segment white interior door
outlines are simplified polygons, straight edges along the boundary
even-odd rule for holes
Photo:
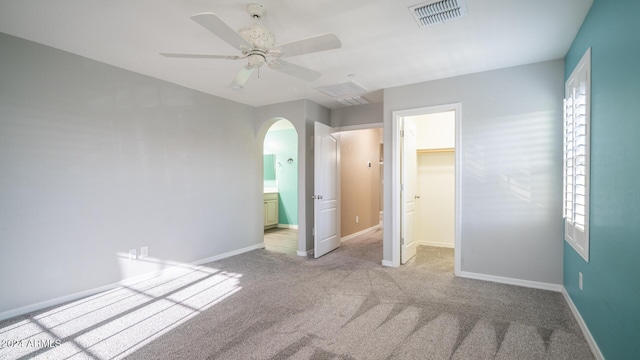
[[[401,150],[402,154],[401,174],[402,212],[401,255],[401,263],[404,264],[416,255],[417,243],[415,234],[416,222],[416,213],[417,185],[417,163],[416,126],[414,121],[408,118],[404,118],[402,122],[402,133],[401,131],[402,146]]]
[[[333,135],[334,129],[321,123],[315,122],[314,160],[314,256],[317,258],[337,248],[340,244],[340,219],[339,196],[339,168],[340,164],[339,147],[339,139]]]

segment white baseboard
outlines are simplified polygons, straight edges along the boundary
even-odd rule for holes
[[[0,321],[8,319],[25,314],[47,308],[53,306],[76,300],[116,288],[121,285],[118,283],[114,283],[95,288],[60,297],[13,309],[0,313]]]
[[[298,225],[288,224],[278,224],[277,226],[278,228],[291,229],[298,229],[299,226]]]
[[[455,245],[450,243],[441,242],[437,242],[423,241],[424,242],[419,242],[418,245],[422,245],[435,247],[454,248],[455,248]]]
[[[61,304],[77,300],[103,292],[117,288],[121,286],[144,280],[153,277],[170,270],[182,264],[177,262],[173,263],[169,262],[169,267],[164,269],[124,279],[114,283],[67,295],[25,306],[10,310],[0,313],[0,321]],[[196,266],[223,259],[257,249],[264,248],[264,242],[251,246],[229,252],[198,260],[189,264]]]
[[[304,257],[308,257],[313,255],[313,249],[312,249],[305,252],[306,251],[297,251],[297,255],[300,256]]]
[[[465,271],[461,271],[458,277],[480,280],[488,281],[531,288],[546,290],[557,292],[561,292],[563,287],[562,285],[558,284],[546,283],[526,280],[496,276],[476,273],[469,272]]]
[[[394,267],[394,266],[392,262],[393,261],[383,260],[382,260],[382,266],[389,267]]]
[[[380,227],[380,224],[377,224],[371,227],[357,232],[343,237],[341,238],[341,242],[343,242],[354,238],[358,236],[374,230]]]
[[[247,252],[258,249],[261,249],[265,247],[264,242],[262,242],[257,244],[243,248],[235,250],[221,254],[212,256],[207,258],[201,259],[191,263],[193,265],[201,265],[219,260]]]
[[[599,348],[582,317],[580,313],[567,292],[565,287],[563,286],[561,291],[567,303],[580,327],[589,346],[596,360],[604,360],[604,357]]]

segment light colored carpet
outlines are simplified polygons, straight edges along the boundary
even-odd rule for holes
[[[51,348],[0,348],[0,359],[40,357],[44,358],[101,359],[127,357],[131,359],[504,359],[593,359],[592,354],[561,294],[552,292],[453,277],[453,249],[419,247],[417,257],[409,264],[397,269],[381,267],[380,262],[382,251],[381,230],[345,242],[340,248],[322,258],[313,260],[264,250],[258,250],[199,267],[186,266],[178,271],[80,301],[0,323],[0,339],[26,334],[33,328],[32,338],[62,338],[62,345]]]

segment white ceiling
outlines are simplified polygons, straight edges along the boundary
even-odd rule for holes
[[[468,15],[464,18],[426,28],[419,28],[407,8],[422,1],[416,0],[257,0],[267,11],[261,22],[276,36],[276,45],[332,31],[341,39],[342,48],[319,53],[286,58],[290,62],[320,71],[324,75],[311,84],[264,67],[249,80],[242,91],[232,90],[229,85],[235,74],[244,64],[243,60],[181,59],[161,57],[158,52],[208,53],[236,55],[236,50],[190,19],[191,15],[201,12],[214,12],[235,30],[253,22],[244,8],[251,1],[220,0],[0,0],[0,31],[77,54],[89,58],[249,105],[258,106],[306,98],[330,108],[344,107],[338,102],[312,88],[353,80],[374,93],[365,95],[375,102],[382,100],[381,89],[436,79],[543,61],[563,58],[594,0],[467,0]]]

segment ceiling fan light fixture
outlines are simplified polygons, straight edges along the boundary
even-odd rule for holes
[[[248,57],[248,65],[253,68],[258,68],[264,64],[266,62],[265,57],[259,54],[253,54]]]
[[[445,22],[465,16],[467,12],[466,4],[464,0],[432,0],[409,7],[410,12],[421,28]]]

